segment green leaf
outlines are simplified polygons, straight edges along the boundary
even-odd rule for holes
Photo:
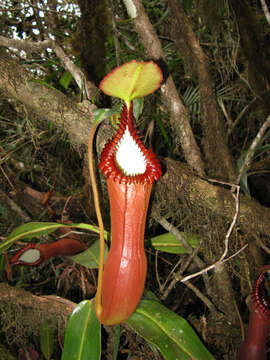
[[[6,260],[5,256],[0,256],[0,281],[5,281],[4,279],[6,276]]]
[[[52,89],[57,91],[58,90],[47,82],[43,80],[39,79],[34,79],[29,81],[32,81],[30,82],[38,83],[47,87],[48,88]]]
[[[72,79],[72,76],[70,72],[69,71],[65,71],[61,77],[59,81],[60,85],[67,90]]]
[[[144,98],[136,98],[138,99],[134,99],[133,104],[133,111],[134,117],[137,121],[138,119],[142,113],[144,105]]]
[[[30,222],[32,223],[27,223],[22,225],[18,227],[14,230],[11,233],[0,245],[0,252],[5,250],[11,246],[15,241],[22,239],[32,239],[33,237],[37,237],[48,234],[63,226],[63,225],[57,223],[49,222]]]
[[[99,241],[97,241],[92,245],[85,251],[76,255],[70,257],[70,259],[79,264],[91,269],[98,268],[99,264],[99,258],[100,254]],[[105,260],[108,252],[108,248],[105,243],[104,262]]]
[[[248,183],[248,179],[247,170],[249,169],[245,169],[240,180],[240,185],[241,189],[245,194],[246,196],[251,197],[250,191]],[[245,159],[248,152],[247,150],[244,150],[241,154],[237,161],[237,162],[236,166],[238,173],[241,168],[243,164]]]
[[[63,224],[51,222],[31,222],[22,225],[18,227],[14,230],[11,233],[4,241],[0,243],[0,254],[6,250],[15,242],[22,239],[30,239],[51,233],[56,230],[62,227],[73,227],[85,230],[89,230],[99,234],[99,228],[95,226],[83,223],[67,224]],[[107,237],[107,232],[104,232],[105,240]]]
[[[107,95],[119,98],[129,103],[132,99],[143,97],[155,91],[159,88],[163,78],[161,70],[157,64],[152,61],[144,62],[134,60],[121,66],[117,67],[104,77],[100,84],[99,88]]]
[[[94,123],[96,124],[101,122],[106,119],[111,117],[114,115],[115,115],[119,116],[120,110],[121,109],[115,109],[99,108],[101,109],[96,109],[93,111],[94,117]]]
[[[183,2],[183,6],[187,14],[189,14],[192,8],[193,0],[184,0]]]
[[[196,115],[200,115],[201,111],[200,104],[199,87],[197,86],[195,87],[192,85],[188,87],[183,95],[183,100],[185,105],[189,108],[189,112],[192,114]]]
[[[158,125],[165,142],[166,142],[167,146],[171,152],[173,147],[171,141],[169,137],[161,120],[160,112],[156,117]]]
[[[96,317],[93,300],[91,301],[87,300],[81,302],[74,310],[68,321],[67,327],[65,332],[64,347],[61,360],[99,360],[101,355],[101,338],[100,329],[101,325]]]
[[[56,320],[55,323],[49,323],[47,319],[41,324],[40,329],[40,343],[42,352],[46,360],[50,360],[53,353],[54,347],[54,336],[56,329]]]
[[[157,250],[169,253],[178,254],[183,254],[187,253],[186,249],[183,246],[179,240],[172,234],[168,232],[164,234],[151,238],[151,243],[153,247]],[[185,233],[181,232],[181,234],[194,249],[198,244],[199,243],[198,239],[194,236],[187,237]]]
[[[135,331],[147,341],[156,346],[160,351],[166,360],[214,360],[214,357],[210,354],[188,322],[167,308],[157,301],[151,300],[142,300],[136,310],[127,321],[127,324]]]

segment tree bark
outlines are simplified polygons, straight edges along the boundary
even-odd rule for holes
[[[35,313],[36,309],[44,314],[48,318],[53,316],[62,317],[67,320],[70,315],[77,305],[77,304],[65,299],[58,296],[36,296],[29,292],[19,288],[12,287],[5,283],[0,283],[0,302],[7,302],[22,306],[32,311],[32,317],[36,319]],[[36,317],[39,318],[39,316]]]
[[[258,14],[254,10],[249,1],[243,0],[234,0],[229,2],[229,4],[236,16],[235,17],[237,24],[240,37],[241,52],[243,53],[247,61],[247,79],[258,100],[263,111],[263,117],[268,116],[270,111],[269,92],[270,64],[268,46],[265,46],[264,31],[264,26]]]
[[[173,21],[172,30],[172,35],[175,42],[181,53],[184,63],[189,68],[192,63],[193,75],[198,78],[200,98],[201,108],[201,115],[203,135],[202,144],[207,163],[208,174],[215,177],[232,181],[235,180],[235,171],[232,158],[228,148],[225,134],[226,134],[224,123],[216,98],[209,69],[209,65],[205,54],[198,41],[194,33],[191,25],[181,3],[177,0],[170,0],[169,3]]]
[[[181,201],[181,193],[184,193],[189,202],[190,207],[197,207],[201,206],[208,209],[217,215],[231,222],[235,213],[235,200],[232,195],[231,191],[222,186],[217,186],[195,175],[185,164],[168,158],[163,161],[166,167],[166,172],[155,186],[155,192],[157,199],[161,196],[166,202],[169,208],[171,202]],[[269,208],[261,206],[258,202],[243,195],[240,195],[240,209],[237,223],[242,229],[248,233],[254,233],[270,236],[270,215]]]
[[[82,147],[88,146],[88,141],[91,129],[94,121],[93,112],[97,107],[88,101],[84,101],[80,103],[75,102],[56,89],[45,85],[39,82],[27,70],[4,51],[0,49],[0,91],[3,97],[14,102],[18,101],[24,105],[28,112],[34,114],[42,121],[54,124],[60,130],[64,131],[69,135],[69,139],[73,146],[78,150]],[[102,150],[112,133],[111,128],[105,123],[99,128],[98,139],[98,151]]]
[[[48,321],[51,325],[58,329],[58,338],[63,342],[65,328],[69,317],[77,305],[69,300],[56,296],[38,296],[34,295],[29,292],[19,288],[12,287],[5,283],[0,283],[0,308],[1,330],[9,339],[12,344],[13,340],[17,343],[28,337],[32,334],[39,337],[39,328],[44,321]]]
[[[94,105],[84,108],[70,100],[59,91],[47,87],[34,81],[33,76],[26,71],[24,67],[20,65],[8,56],[0,51],[0,88],[3,96],[9,99],[20,101],[31,111],[45,121],[52,122],[55,126],[65,130],[69,134],[71,142],[76,146],[87,145],[93,119],[93,113]],[[156,196],[160,197],[169,203],[171,198],[176,196],[176,200],[181,192],[185,190],[190,202],[195,205],[200,204],[205,207],[210,209],[217,214],[226,218],[230,221],[233,217],[235,209],[235,203],[230,191],[223,187],[214,185],[203,179],[198,177],[183,164],[183,163],[169,159],[165,159],[166,172],[156,186]],[[240,212],[238,222],[242,228],[251,231],[256,231],[265,235],[270,235],[270,218],[269,209],[262,206],[257,202],[242,195],[240,198],[241,204]],[[99,131],[98,142],[98,148],[102,149],[105,143],[111,135],[111,127],[105,123]]]
[[[86,108],[80,107],[69,99],[59,91],[44,85],[39,82],[21,66],[8,55],[4,51],[0,51],[0,88],[2,93],[6,98],[10,97],[19,101],[25,105],[28,110],[34,112],[40,119],[53,122],[58,128],[63,129],[69,134],[71,142],[75,145],[82,144],[86,144],[91,130],[91,125],[93,121],[91,112]],[[94,106],[90,106],[90,110],[93,110]]]

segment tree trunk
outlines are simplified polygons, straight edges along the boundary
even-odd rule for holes
[[[187,16],[181,4],[178,0],[170,0],[169,3],[173,21],[172,24],[172,36],[176,44],[179,49],[184,62],[187,67],[192,63],[193,74],[198,80],[201,108],[201,115],[203,135],[202,143],[204,152],[207,162],[207,170],[208,174],[219,179],[233,181],[235,178],[235,172],[233,162],[225,136],[226,132],[224,122],[216,98],[215,91],[213,87],[209,69],[209,65],[206,56],[197,39]]]

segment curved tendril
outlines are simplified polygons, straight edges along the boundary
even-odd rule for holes
[[[89,171],[91,182],[94,199],[94,203],[100,232],[100,255],[99,264],[98,279],[98,283],[96,295],[96,309],[97,315],[101,315],[102,311],[101,294],[103,277],[104,255],[104,227],[100,208],[98,191],[97,186],[94,168],[93,159],[93,146],[94,138],[97,128],[99,124],[95,124],[92,129],[90,135],[88,142],[88,161]]]

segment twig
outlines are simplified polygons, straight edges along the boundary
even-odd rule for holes
[[[7,203],[7,204],[10,208],[13,211],[21,218],[23,222],[30,222],[31,220],[31,219],[25,211],[14,201],[6,195],[4,191],[0,190],[0,199],[3,199],[1,200]]]
[[[185,284],[188,288],[192,290],[196,295],[209,309],[212,313],[215,313],[217,311],[214,305],[200,290],[191,283],[188,281],[186,281]]]
[[[270,27],[270,14],[266,3],[265,0],[260,0],[261,2],[262,7],[266,18],[269,25]]]
[[[261,248],[269,255],[270,255],[270,249],[263,243],[259,237],[260,236],[255,236],[256,241]]]
[[[227,255],[229,247],[229,239],[236,222],[238,217],[239,211],[239,197],[240,187],[238,186],[236,186],[236,194],[232,193],[233,198],[234,196],[235,202],[235,206],[236,206],[235,210],[235,214],[230,226],[227,232],[225,239],[225,247],[224,252],[221,257],[219,261],[220,262],[224,261],[223,260]]]
[[[117,35],[120,37],[122,37],[123,40],[125,44],[130,50],[135,51],[136,51],[136,48],[131,44],[126,35],[125,35],[116,28],[115,30]]]
[[[190,256],[187,263],[181,268],[179,272],[175,274],[173,279],[170,283],[166,290],[161,296],[160,298],[164,301],[175,286],[177,282],[181,281],[182,276],[181,275],[189,264],[194,256],[196,255],[200,247],[199,245],[194,251],[194,252],[193,256]],[[184,284],[195,293],[197,297],[199,297],[202,302],[208,307],[211,312],[216,312],[216,310],[214,305],[206,296],[202,294],[200,290],[188,281]],[[169,278],[173,272],[177,267],[182,259],[179,260],[170,273],[163,286],[160,282],[157,269],[157,256],[158,252],[156,252],[156,275],[159,286],[160,292],[162,292]]]
[[[155,218],[156,222],[157,220],[164,228],[175,236],[182,244],[189,254],[189,258],[184,266],[175,276],[164,293],[161,297],[163,301],[168,295],[178,281],[182,281],[182,272],[189,266],[190,262],[194,259],[194,260],[201,269],[206,264],[200,258],[197,254],[199,250],[200,245],[194,249],[193,249],[177,229],[164,218]],[[193,285],[189,284],[192,289],[206,305],[211,311],[216,311],[215,307],[208,298],[207,298]],[[204,280],[207,286],[208,281],[208,277],[204,276]],[[165,283],[161,288],[164,288]]]
[[[245,337],[245,332],[243,322],[241,315],[239,311],[239,309],[235,301],[236,300],[233,300],[235,309],[239,320],[241,331],[241,338],[243,342]]]
[[[243,247],[231,256],[229,258],[225,259],[228,253],[229,245],[229,239],[238,217],[239,211],[239,197],[240,187],[237,185],[210,179],[207,179],[213,182],[218,182],[226,185],[230,185],[236,192],[236,194],[232,193],[235,200],[235,213],[232,221],[228,230],[225,238],[225,242],[224,251],[219,260],[213,264],[203,269],[198,272],[188,275],[178,280],[182,282],[185,282],[191,279],[200,275],[204,274],[210,270],[222,264],[231,259],[237,255],[245,249],[248,245],[243,246]],[[167,222],[167,220],[163,218],[161,219],[155,219],[165,228],[178,238],[189,253],[191,248],[192,249],[177,229]],[[198,260],[203,263],[201,259],[196,256],[194,261]]]
[[[235,127],[239,122],[242,118],[245,113],[257,99],[255,96],[250,102],[250,103],[245,106],[241,111],[240,113],[234,121],[233,120],[232,126],[229,126],[228,131],[228,136],[230,136],[233,131]]]
[[[25,40],[12,39],[4,37],[5,36],[0,36],[0,45],[9,48],[14,48],[27,51],[28,52],[38,52],[42,50],[44,50],[48,48],[52,48],[52,46],[53,40],[49,39],[42,41],[37,41],[37,42]]]
[[[172,289],[179,280],[179,275],[180,277],[183,271],[181,266],[181,268],[178,273],[175,274],[175,271],[183,260],[181,256],[180,258],[174,266],[167,277],[164,283],[160,287],[160,291],[163,292],[162,296],[161,297],[162,300],[166,299],[168,295]],[[169,286],[168,287],[165,292],[164,291],[165,288],[169,280],[174,274],[174,277]],[[156,254],[158,253],[157,251]]]
[[[266,131],[270,126],[270,114],[267,118],[267,119],[261,127],[258,133],[254,139],[248,150],[247,154],[241,167],[239,171],[239,173],[237,177],[236,183],[239,184],[242,177],[244,173],[249,167],[253,156],[257,147],[262,140],[263,136]]]
[[[16,190],[14,185],[13,184],[6,173],[3,167],[0,165],[0,169],[2,172],[8,183],[13,190],[14,191]],[[0,161],[2,160],[1,158]],[[1,150],[1,146],[0,148]]]
[[[159,224],[163,226],[164,230],[165,229],[176,237],[181,243],[188,253],[189,255],[193,254],[194,249],[191,247],[187,241],[181,234],[176,227],[175,227],[171,224],[164,218],[163,217],[159,218],[154,215],[153,216],[153,217]],[[194,259],[199,267],[201,268],[201,267],[205,266],[205,263],[196,255]]]
[[[228,113],[225,106],[224,101],[223,103],[222,99],[218,101],[218,103],[227,121],[228,127],[228,129],[231,129],[233,126],[233,122],[231,117]]]
[[[246,245],[239,250],[234,254],[225,260],[225,256],[226,257],[228,253],[229,243],[229,239],[238,217],[239,211],[239,197],[240,187],[236,185],[232,185],[234,186],[236,190],[236,194],[232,193],[233,196],[235,200],[235,213],[232,221],[228,230],[225,238],[225,242],[224,251],[219,260],[217,261],[213,264],[198,272],[189,275],[181,279],[181,282],[185,282],[193,278],[203,274],[214,268],[219,266],[230,259],[237,255],[247,247],[249,245]]]
[[[120,46],[118,38],[116,34],[117,34],[117,30],[116,23],[113,11],[112,10],[113,3],[112,0],[110,0],[109,3],[110,4],[111,16],[112,21],[113,35],[115,50],[117,66],[120,66]]]
[[[158,272],[158,251],[156,251],[155,254],[155,269],[156,277],[159,287],[160,292],[162,292],[164,287],[165,286],[161,284]]]
[[[189,257],[189,261],[181,268],[179,272],[175,274],[173,279],[169,285],[166,290],[161,296],[161,300],[165,300],[168,296],[169,294],[175,286],[177,282],[181,281],[182,277],[181,273],[183,273],[191,261],[192,259],[197,253],[200,247],[199,245],[194,251],[192,256]],[[192,290],[201,301],[208,307],[211,312],[216,312],[216,309],[213,303],[206,296],[202,294],[200,290],[188,281],[186,281],[185,284],[188,288]],[[163,290],[167,282],[167,279],[163,285],[162,286],[159,280],[159,277],[157,276],[158,281],[161,292]],[[178,265],[181,260],[182,259],[180,259],[171,272],[168,277],[168,279],[171,275],[171,274],[175,269]]]
[[[192,261],[197,255],[201,247],[202,244],[202,240],[198,245],[193,251],[188,258],[184,264],[181,268],[181,273],[182,273],[188,268]]]
[[[190,254],[190,255],[186,262],[176,274],[174,274],[174,277],[167,288],[164,292],[161,297],[161,300],[165,300],[167,298],[169,294],[175,286],[177,282],[182,281],[180,280],[184,277],[182,275],[187,268],[189,266],[191,262],[197,254],[200,248],[201,243],[200,245],[195,248],[192,254]],[[180,259],[174,267],[167,278],[163,286],[163,290],[164,289],[167,283],[167,281],[171,275],[177,267],[178,266],[181,259]]]
[[[185,277],[180,280],[181,282],[185,282],[193,278],[203,274],[214,268],[219,266],[230,260],[234,257],[236,256],[243,251],[248,247],[248,244],[246,244],[240,249],[232,255],[226,259],[225,259],[221,261],[220,262],[220,258],[218,261],[204,269],[198,272],[192,274]]]
[[[52,48],[57,56],[61,61],[64,65],[65,69],[69,71],[76,82],[79,88],[86,96],[89,100],[91,98],[89,93],[88,88],[86,85],[86,79],[84,74],[81,69],[72,62],[59,45],[54,42],[52,44]]]

